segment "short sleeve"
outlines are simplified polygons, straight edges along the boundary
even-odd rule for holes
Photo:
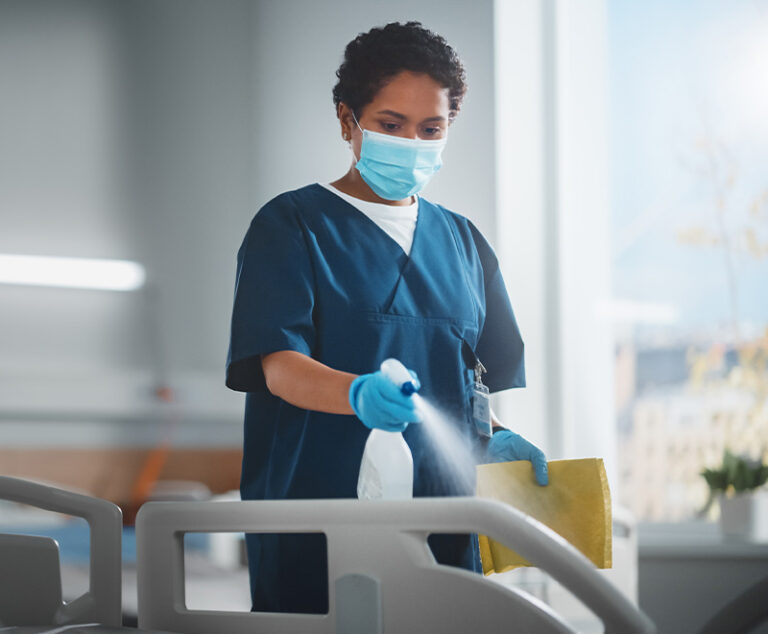
[[[525,387],[524,346],[514,313],[496,256],[491,246],[475,226],[470,222],[470,226],[483,270],[485,293],[485,319],[475,352],[487,371],[482,380],[492,393],[510,388]]]
[[[266,390],[260,355],[281,350],[292,350],[310,355],[314,344],[314,326],[312,318],[314,303],[314,277],[309,255],[300,231],[286,223],[264,220],[257,214],[247,231],[237,255],[237,268],[225,384],[233,390],[251,392]]]

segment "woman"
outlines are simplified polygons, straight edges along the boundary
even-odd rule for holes
[[[545,454],[483,411],[482,377],[491,392],[524,385],[523,345],[493,250],[469,219],[417,195],[441,164],[441,152],[466,89],[461,61],[444,39],[414,22],[389,24],[360,35],[348,44],[333,93],[342,138],[349,144],[354,159],[346,174],[331,184],[315,183],[277,196],[265,204],[254,217],[239,252],[226,385],[247,393],[241,488],[242,499],[354,498],[363,448],[371,427],[403,432],[414,458],[414,496],[472,495],[473,483],[458,484],[428,438],[410,397],[403,395],[376,370],[385,358],[396,357],[420,379],[422,396],[449,414],[453,427],[480,462],[531,459],[539,485],[548,483]],[[323,535],[250,535],[246,539],[254,610],[325,613],[328,609],[327,569]],[[432,535],[429,542],[438,562],[481,571],[476,535]]]

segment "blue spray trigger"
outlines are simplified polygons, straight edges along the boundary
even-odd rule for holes
[[[402,384],[400,388],[402,393],[407,396],[409,396],[418,391],[417,386],[411,381],[407,381]]]

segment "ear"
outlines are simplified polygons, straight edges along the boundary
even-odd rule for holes
[[[340,102],[337,106],[337,118],[340,120],[342,137],[346,141],[350,141],[352,137],[351,136],[353,124],[351,115],[351,111],[349,108],[344,102]]]

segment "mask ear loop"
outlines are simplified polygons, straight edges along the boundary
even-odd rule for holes
[[[352,149],[353,156],[355,159],[355,164],[359,161],[359,157],[355,156],[354,150],[352,147],[352,143],[351,136],[350,134],[350,139],[348,140],[348,144],[350,148],[351,151]],[[355,116],[354,111],[350,109],[353,119],[355,122],[358,128],[360,129],[361,133],[364,133],[364,131],[361,127]]]
[[[353,110],[351,110],[351,113],[356,124],[362,133],[363,131],[363,130],[360,125],[356,118]]]

